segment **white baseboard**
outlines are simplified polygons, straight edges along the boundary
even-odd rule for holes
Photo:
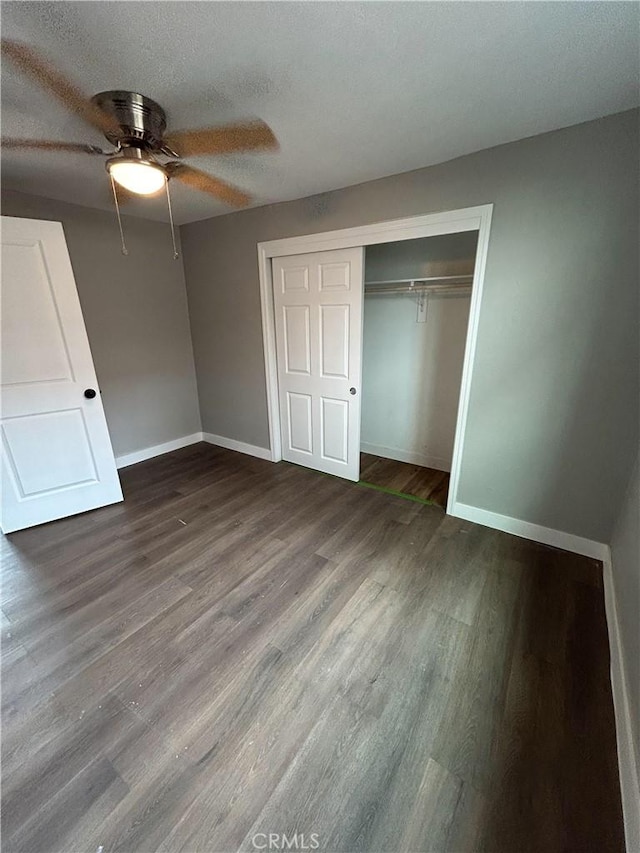
[[[610,553],[603,562],[603,574],[605,607],[609,638],[611,665],[611,681],[615,715],[619,773],[623,811],[627,853],[634,853],[640,849],[640,770],[637,766],[633,738],[632,719],[627,686],[627,673],[625,667],[619,627],[612,563]]]
[[[203,433],[195,433],[165,443],[145,448],[141,450],[121,455],[115,458],[117,468],[120,469],[181,448],[202,441],[203,439]]]
[[[451,508],[447,508],[448,513],[456,517],[509,533],[517,536],[603,561],[607,558],[609,551],[608,545],[571,534],[461,503],[455,502]]]
[[[449,472],[451,468],[451,460],[442,457],[432,456],[418,452],[386,447],[361,441],[360,448],[362,452],[381,457],[407,463]]]
[[[272,461],[272,454],[270,449],[264,448],[239,441],[222,436],[204,432],[202,435],[202,440],[215,445],[269,461]]]
[[[271,450],[214,434],[200,432],[164,443],[146,448],[116,457],[116,465],[118,469],[126,467],[198,442],[202,441],[269,461],[273,460]]]

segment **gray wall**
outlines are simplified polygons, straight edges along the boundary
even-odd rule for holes
[[[615,510],[638,439],[638,112],[632,111],[473,154],[447,163],[296,201],[261,207],[184,226],[181,230],[203,426],[204,430],[264,447],[269,446],[256,247],[262,241],[491,202],[495,205],[459,495],[464,503],[604,542],[610,540]]]
[[[450,472],[471,297],[442,298],[431,296],[428,301],[426,322],[417,322],[418,297],[404,294],[400,296],[366,295],[364,305],[361,449],[376,455]]]
[[[2,192],[2,214],[10,216],[61,221],[65,232],[115,455],[125,454],[200,431],[200,420],[182,262],[172,260],[169,226],[133,217],[123,217],[129,256],[121,255],[115,214],[11,191]]]
[[[472,274],[474,269],[478,232],[473,231],[371,245],[365,248],[365,281],[379,281],[426,276]]]
[[[626,676],[634,738],[636,767],[640,769],[640,458],[638,458],[631,476],[627,493],[618,516],[611,545],[612,566],[616,607],[620,631],[623,658],[626,671]]]

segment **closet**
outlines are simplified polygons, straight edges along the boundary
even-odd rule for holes
[[[410,493],[444,505],[451,466],[478,235],[476,231],[458,233],[368,246],[365,251],[361,433],[361,479],[376,485]]]

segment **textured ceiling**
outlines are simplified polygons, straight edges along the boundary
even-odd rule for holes
[[[107,89],[134,89],[155,99],[166,108],[170,129],[209,125],[256,116],[271,124],[282,145],[279,153],[198,158],[192,162],[251,192],[257,205],[301,197],[440,162],[478,150],[630,108],[638,103],[638,4],[623,2],[386,3],[330,2],[13,2],[2,3],[2,34],[37,46],[90,94]],[[3,186],[105,209],[111,206],[107,176],[99,157],[7,151],[3,158]],[[2,79],[2,134],[104,144],[99,135],[6,67]],[[174,207],[180,224],[229,211],[209,197],[172,184]],[[136,200],[127,212],[156,219],[167,218],[161,199]]]

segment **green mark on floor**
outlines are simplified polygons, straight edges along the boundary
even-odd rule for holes
[[[438,503],[430,499],[423,498],[365,481],[360,480],[354,485],[362,486],[411,501],[430,506],[435,506],[443,510],[445,509]],[[344,482],[352,482],[336,475],[303,466],[284,460],[279,464],[292,465],[296,467],[305,469],[329,478],[340,480]]]
[[[433,500],[422,498],[375,484],[361,480],[358,481],[358,485],[373,489],[385,493],[408,500],[431,506],[441,506]]]

